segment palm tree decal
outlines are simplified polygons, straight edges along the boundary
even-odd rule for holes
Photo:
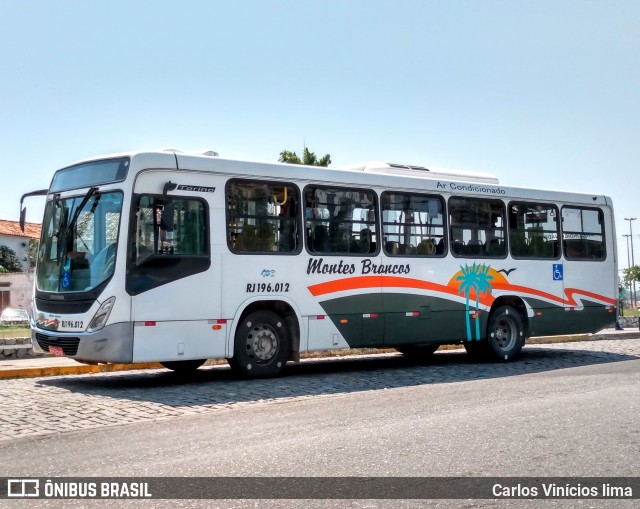
[[[458,291],[459,294],[464,294],[466,298],[465,307],[466,324],[467,340],[471,342],[472,338],[469,311],[470,298],[472,289],[476,296],[475,308],[477,310],[479,306],[479,302],[481,294],[490,294],[492,290],[490,281],[495,278],[489,274],[490,269],[490,265],[480,264],[476,265],[475,261],[470,268],[466,263],[464,267],[460,266],[461,273],[455,280],[461,282]],[[480,341],[480,322],[476,318],[476,340]]]

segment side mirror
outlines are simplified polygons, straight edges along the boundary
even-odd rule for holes
[[[25,198],[35,196],[46,196],[48,193],[48,189],[44,189],[27,193],[21,196],[20,203],[20,226],[23,233],[25,229],[26,207],[22,207]]]
[[[166,196],[170,190],[171,192],[177,188],[177,184],[170,181],[168,182],[166,182],[163,187],[163,195]]]
[[[173,232],[174,228],[174,205],[172,201],[165,201],[161,215],[161,228],[167,232]]]
[[[22,232],[26,231],[25,230],[26,216],[26,211],[27,211],[26,207],[23,207],[20,212],[20,227]]]

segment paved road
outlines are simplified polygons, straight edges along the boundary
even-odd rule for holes
[[[502,476],[506,475],[607,476],[634,476],[640,469],[640,339],[530,346],[520,361],[508,364],[471,364],[462,352],[439,352],[428,365],[412,365],[395,355],[305,363],[291,368],[284,378],[258,381],[235,380],[227,369],[207,369],[186,380],[163,370],[2,381],[0,385],[0,471],[2,475],[23,476],[125,475],[144,476],[288,475],[317,476]],[[531,501],[475,501],[466,507],[635,507],[634,501]],[[199,503],[169,502],[171,507],[264,507],[256,502]],[[353,501],[348,507],[423,507],[419,502]],[[284,501],[268,503],[274,507],[339,507],[326,501],[296,503]],[[64,501],[64,507],[106,507],[104,502]],[[438,502],[443,507],[464,507],[460,502]],[[38,503],[43,507],[63,507],[58,504]],[[159,507],[158,500],[145,507]]]

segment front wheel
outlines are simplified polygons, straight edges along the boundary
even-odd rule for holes
[[[503,306],[496,309],[490,318],[487,329],[487,343],[488,349],[492,356],[502,361],[507,361],[515,359],[523,348],[525,340],[524,322],[521,314],[515,308],[508,306]]]
[[[234,357],[228,360],[231,367],[246,377],[253,378],[273,377],[279,375],[284,368],[288,358],[290,346],[290,337],[288,328],[284,319],[274,312],[266,310],[252,312],[240,322],[236,331],[234,343]]]

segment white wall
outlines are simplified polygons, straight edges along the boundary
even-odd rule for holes
[[[25,237],[21,237],[9,235],[0,235],[0,246],[4,245],[8,247],[13,250],[16,254],[21,263],[24,270],[28,270],[27,250],[29,238]]]
[[[24,273],[20,273],[0,274],[0,283],[10,283],[9,288],[0,287],[0,291],[10,291],[11,308],[21,308],[25,309],[32,315],[32,306],[31,306],[33,291],[33,271],[29,271]]]

